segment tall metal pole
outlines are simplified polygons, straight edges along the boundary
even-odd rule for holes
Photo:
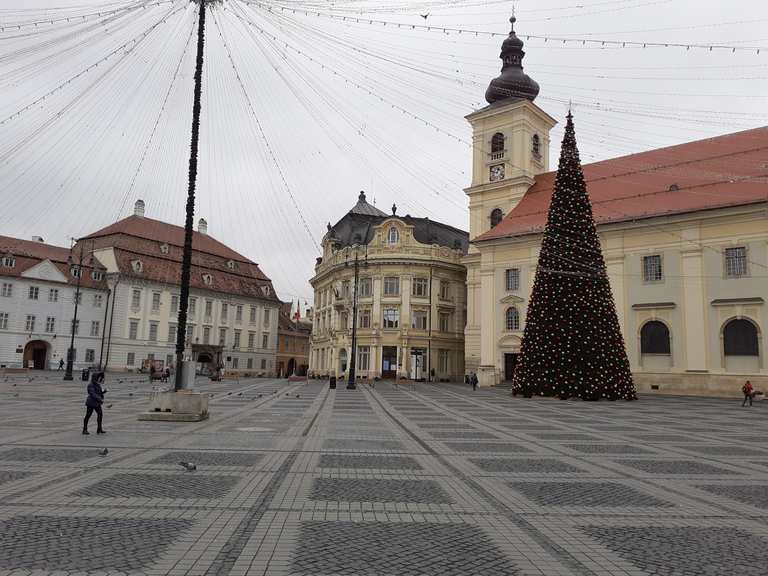
[[[107,295],[104,317],[102,329],[101,345],[100,350],[99,365],[99,370],[103,370],[103,357],[107,327],[107,321],[109,308],[109,304],[111,293],[111,289],[108,288]]]
[[[182,369],[186,344],[186,329],[191,269],[193,226],[199,133],[201,103],[202,75],[204,48],[204,37],[206,6],[208,0],[199,0],[200,6],[198,23],[197,46],[191,143],[189,166],[188,195],[186,207],[185,236],[183,251],[180,297],[178,320],[176,350],[176,373],[174,389],[178,391],[188,384],[183,382],[184,373]]]
[[[65,382],[73,380],[73,357],[75,333],[75,329],[77,325],[77,315],[80,297],[80,289],[83,270],[83,246],[81,243],[76,287],[74,313],[71,328],[71,334],[70,345],[67,352],[67,358],[66,369],[64,377]]]
[[[357,305],[358,289],[359,271],[358,246],[355,246],[354,275],[353,297],[352,338],[351,356],[348,383],[346,389],[356,389],[356,338],[357,316]]]

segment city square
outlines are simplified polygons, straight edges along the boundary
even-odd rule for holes
[[[146,375],[110,373],[106,383],[104,435],[81,435],[85,383],[60,381],[60,372],[34,375],[6,375],[0,383],[0,574],[295,575],[360,574],[606,575],[765,574],[765,544],[768,537],[768,423],[765,402],[742,408],[739,400],[644,396],[637,402],[589,402],[515,398],[506,390],[444,384],[380,382],[351,390],[320,380],[293,382],[275,379],[197,380],[196,389],[209,396],[210,418],[199,423],[139,422],[151,388]],[[195,464],[191,472],[179,463]]]

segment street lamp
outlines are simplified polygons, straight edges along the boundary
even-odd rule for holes
[[[73,318],[71,328],[71,334],[70,345],[68,349],[67,356],[66,370],[64,377],[65,381],[73,381],[73,358],[75,331],[77,324],[77,316],[80,297],[80,291],[83,268],[83,246],[81,242],[80,247],[79,262],[77,267],[75,301]],[[74,262],[72,258],[72,250],[74,244],[70,249],[68,261],[70,272],[75,271]]]
[[[348,382],[346,388],[349,389],[356,389],[356,370],[357,336],[357,305],[358,293],[359,271],[359,244],[354,244],[351,248],[355,251],[354,268],[353,297],[352,308],[353,308],[352,321],[352,338],[351,357],[350,361]],[[366,259],[363,264],[367,264],[367,254]],[[350,265],[346,261],[345,266]]]

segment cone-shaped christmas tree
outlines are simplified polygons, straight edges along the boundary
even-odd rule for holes
[[[569,111],[554,189],[543,239],[523,337],[521,361],[514,374],[513,392],[517,394],[583,398],[587,400],[608,399],[636,399],[635,390],[589,199],[577,148],[572,116]]]

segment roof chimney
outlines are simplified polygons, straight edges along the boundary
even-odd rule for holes
[[[200,218],[198,224],[198,231],[200,234],[207,235],[207,222],[204,218]]]
[[[43,237],[39,236],[32,236],[31,240],[34,242],[40,243],[44,243],[44,241]]]
[[[136,201],[134,209],[134,215],[138,217],[142,217],[143,219],[145,212],[145,204],[143,200],[140,199]]]

